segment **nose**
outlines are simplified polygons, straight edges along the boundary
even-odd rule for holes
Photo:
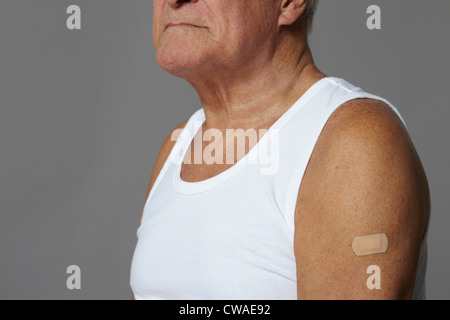
[[[199,1],[197,0],[166,0],[168,4],[172,7],[179,7],[185,4],[190,2],[195,3]]]

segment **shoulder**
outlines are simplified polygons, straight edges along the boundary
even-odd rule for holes
[[[147,189],[145,198],[146,200],[156,180],[175,143],[178,136],[179,136],[180,132],[185,126],[189,120],[186,120],[175,127],[165,139],[160,149],[156,160],[151,173],[150,178]],[[142,220],[142,214],[141,217]]]
[[[325,165],[330,162],[325,160],[352,162],[354,169],[362,166],[369,161],[377,161],[372,165],[379,166],[391,164],[397,160],[416,162],[420,161],[410,137],[401,120],[390,106],[381,101],[369,99],[355,99],[340,106],[330,116],[320,135],[313,153],[314,161],[321,165]]]
[[[356,201],[368,201],[366,192],[370,192],[370,201],[379,201],[384,204],[387,199],[392,199],[391,205],[408,199],[416,207],[420,207],[422,212],[427,212],[429,205],[428,184],[422,164],[411,139],[401,120],[391,108],[383,102],[370,99],[357,99],[348,102],[337,108],[328,120],[318,140],[305,173],[306,183],[316,186],[311,190],[318,190],[326,185],[329,192],[350,204]],[[398,210],[399,214],[407,215],[414,214],[412,210]],[[348,186],[344,190],[343,185]]]
[[[365,139],[381,139],[391,137],[402,138],[402,142],[412,144],[409,137],[408,133],[401,120],[390,106],[381,101],[372,99],[356,99],[347,102],[337,108],[331,115],[324,128],[321,136],[322,140],[332,139],[334,143],[344,142],[350,139],[364,140]]]
[[[170,153],[181,131],[186,125],[187,121],[184,121],[175,127],[165,139],[160,149],[155,163],[152,172],[147,190],[147,197],[154,183]]]
[[[162,166],[170,153],[182,130],[183,130],[186,125],[188,121],[186,120],[175,127],[165,139],[161,147],[155,164],[155,168],[158,167],[162,167]]]
[[[351,164],[353,169],[357,169],[370,161],[378,161],[372,165],[380,166],[392,162],[394,157],[401,157],[405,160],[417,160],[417,156],[413,145],[406,129],[397,115],[389,106],[380,101],[369,99],[356,99],[339,106],[331,115],[327,121],[317,141],[307,169],[313,170],[317,167],[328,167],[334,162]]]
[[[330,159],[351,165],[352,170],[363,170],[379,174],[378,170],[395,172],[399,175],[413,173],[420,174],[423,168],[415,147],[407,130],[398,116],[393,109],[382,101],[367,99],[356,99],[342,105],[332,114],[323,130],[323,134],[318,146]]]

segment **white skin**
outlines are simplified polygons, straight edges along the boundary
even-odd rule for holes
[[[361,99],[347,102],[331,115],[317,142],[301,183],[295,215],[294,248],[297,266],[298,299],[403,299],[411,298],[420,246],[426,227],[430,208],[430,199],[427,181],[422,165],[407,132],[393,111],[383,103],[368,99]],[[307,42],[307,35],[301,17],[306,4],[305,0],[195,0],[180,3],[174,0],[154,0],[154,16],[153,37],[159,65],[168,72],[189,82],[199,95],[206,119],[202,129],[268,129],[313,83],[326,76],[315,67]],[[350,248],[354,237],[385,232],[389,240],[389,250],[384,254],[357,257]],[[226,165],[182,165],[181,178],[187,181],[199,181],[213,176],[227,169]],[[174,143],[169,135],[162,146],[152,173],[147,191],[148,195]],[[366,268],[371,265],[380,266],[382,273],[382,290],[368,290]],[[185,122],[175,129],[185,127]]]
[[[219,129],[230,128],[251,128],[267,127],[283,114],[309,85],[311,81],[302,81],[301,75],[307,66],[308,73],[315,73],[315,77],[323,77],[312,63],[312,58],[305,41],[299,41],[301,34],[294,32],[288,33],[281,30],[287,28],[300,16],[304,9],[304,1],[266,0],[229,0],[225,1],[209,0],[199,0],[181,4],[174,0],[154,0],[154,27],[153,35],[158,64],[167,71],[188,81],[198,93],[205,112],[207,127]],[[166,29],[166,25],[171,22],[186,22],[196,26],[173,26]]]

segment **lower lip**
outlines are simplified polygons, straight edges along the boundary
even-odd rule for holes
[[[198,28],[198,26],[187,24],[180,24],[178,25],[170,25],[166,27],[166,30],[173,27],[193,27]]]

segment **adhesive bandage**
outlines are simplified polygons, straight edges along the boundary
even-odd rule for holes
[[[387,236],[383,233],[379,234],[374,234],[365,236],[361,236],[355,237],[352,243],[352,248],[354,252],[357,256],[362,256],[386,252],[388,245],[388,240]]]

